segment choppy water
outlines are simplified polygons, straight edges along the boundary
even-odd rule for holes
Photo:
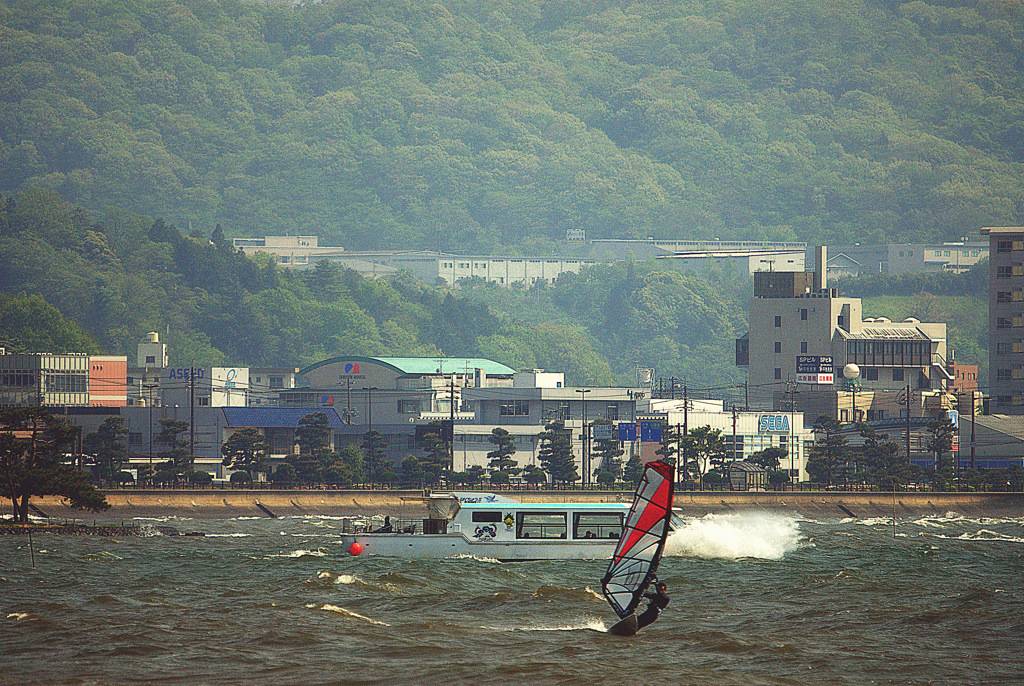
[[[757,513],[695,520],[671,539],[661,570],[673,599],[657,623],[629,639],[602,633],[615,619],[598,589],[605,562],[505,563],[470,558],[418,561],[347,556],[339,541],[340,522],[324,518],[171,520],[178,529],[206,532],[203,538],[153,536],[117,539],[36,536],[33,570],[26,537],[0,536],[0,684],[587,684],[1018,684],[1024,675],[1020,646],[1024,633],[1024,520],[940,518],[892,521],[805,521]]]

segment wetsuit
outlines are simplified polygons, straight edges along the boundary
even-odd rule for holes
[[[650,603],[645,611],[637,616],[637,620],[638,630],[653,623],[658,617],[661,611],[669,604],[670,598],[666,591],[655,586],[655,593],[645,593],[644,597],[650,599]]]

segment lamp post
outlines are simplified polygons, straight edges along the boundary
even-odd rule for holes
[[[852,394],[852,423],[857,424],[856,395],[859,388],[859,383],[860,371],[859,366],[853,363],[847,363],[843,369],[843,375],[846,380],[845,384],[847,388]]]
[[[583,401],[582,419],[583,439],[583,448],[582,463],[583,467],[582,484],[585,488],[589,480],[589,466],[587,409],[587,394],[591,392],[591,389],[581,389],[577,388],[576,392],[581,394]]]
[[[792,484],[795,468],[795,449],[798,444],[795,435],[795,407],[796,383],[790,378],[787,382],[787,392],[790,396],[790,419],[789,450],[791,465],[789,476]]]
[[[153,389],[157,388],[159,384],[146,384],[142,387],[148,390],[149,400],[149,425],[148,429],[149,441],[149,456],[150,476],[152,476],[153,452],[153,406],[154,402],[153,397]]]

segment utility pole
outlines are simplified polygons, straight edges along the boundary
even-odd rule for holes
[[[449,443],[450,468],[454,471],[454,430],[455,408],[455,371],[452,374],[450,385],[450,413],[451,431]]]
[[[908,464],[909,464],[911,452],[911,442],[910,438],[911,426],[911,421],[910,417],[911,413],[911,388],[909,383],[906,388],[907,421],[906,426],[906,445]]]
[[[683,427],[684,435],[688,438],[688,408],[689,404],[688,397],[688,388],[686,383],[684,382],[683,386],[684,414],[684,420]],[[688,458],[688,441],[683,445],[687,447],[686,454],[682,456],[680,462],[684,465],[688,464],[687,458]],[[703,483],[702,474],[700,474],[698,468],[698,476],[700,477],[701,485],[701,490],[703,490]]]
[[[971,465],[971,469],[975,470],[975,395],[976,391],[972,388],[971,393]]]
[[[582,409],[582,443],[583,453],[581,460],[583,468],[582,484],[585,488],[588,483],[589,462],[588,443],[587,406],[587,394],[591,392],[591,389],[576,389],[576,392],[581,393],[583,402]]]
[[[190,453],[189,451],[190,462],[194,463],[195,455],[195,402],[194,398],[195,394],[195,381],[196,369],[193,362],[190,371]]]
[[[732,414],[732,426],[733,430],[732,435],[732,445],[733,461],[738,460],[736,447],[737,439],[737,409],[734,403],[731,408]]]

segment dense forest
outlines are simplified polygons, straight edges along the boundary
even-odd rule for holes
[[[305,3],[188,0],[6,0],[0,6],[0,192],[12,197],[29,186],[53,190],[108,228],[111,243],[140,230],[123,213],[141,213],[208,236],[219,223],[225,235],[308,234],[349,249],[422,247],[476,253],[549,251],[569,228],[585,229],[589,238],[794,238],[812,243],[935,241],[977,235],[978,226],[1024,223],[1024,7],[1000,0],[831,0],[624,2],[612,0],[400,0],[384,3],[344,0]],[[180,261],[179,247],[156,240],[147,245],[160,254],[121,259]],[[238,268],[246,288],[270,276]],[[299,343],[258,344],[251,353],[257,356]],[[217,347],[213,341],[193,340],[195,354]]]
[[[370,280],[325,261],[305,272],[281,271],[264,254],[253,260],[234,250],[216,227],[211,237],[187,236],[164,222],[122,212],[116,229],[89,220],[86,213],[48,190],[28,189],[4,203],[0,216],[0,305],[0,344],[19,352],[103,352],[132,355],[147,331],[164,333],[174,363],[302,366],[336,355],[425,356],[483,356],[519,368],[543,368],[565,372],[568,384],[633,384],[635,366],[655,367],[660,374],[691,377],[699,386],[728,386],[742,381],[743,372],[732,365],[733,339],[744,330],[745,312],[727,293],[749,293],[749,281],[737,284],[714,272],[704,277],[667,270],[663,264],[613,264],[528,290],[478,282],[456,291],[424,285],[406,272],[388,279]]]

